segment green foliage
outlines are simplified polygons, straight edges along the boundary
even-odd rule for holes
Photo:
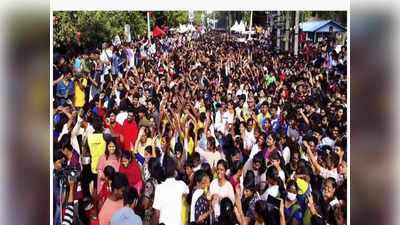
[[[160,27],[163,25],[165,25],[169,27],[179,27],[179,24],[187,24],[189,20],[188,17],[190,12],[186,11],[154,11],[153,13],[152,11],[152,16],[150,19],[151,26],[152,28],[156,26],[156,25]]]
[[[125,24],[130,24],[131,28],[131,35],[132,39],[146,35],[147,29],[146,12],[130,11],[80,11],[57,11],[53,13],[56,17],[56,21],[53,25],[53,44],[55,49],[65,49],[71,47],[81,47],[88,48],[97,46],[103,42],[110,42],[115,35],[119,34],[121,29],[124,29]],[[79,40],[76,36],[77,31],[81,33],[81,37]]]
[[[206,23],[207,17],[206,18],[207,12],[205,11],[194,11],[194,20],[193,24],[196,25],[202,25],[201,16],[203,13],[204,15],[204,23]]]
[[[304,21],[307,21],[312,18],[316,20],[332,20],[337,22],[341,24],[346,26],[347,22],[347,12],[345,11],[302,11],[301,14],[301,19],[302,17]]]
[[[178,27],[180,23],[181,24],[187,24],[189,21],[189,12],[187,11],[165,11],[164,14],[166,15],[167,21],[167,26],[172,27]]]
[[[244,22],[247,22],[247,24],[250,24],[250,21],[251,11],[244,11],[242,12],[241,13],[241,17]]]

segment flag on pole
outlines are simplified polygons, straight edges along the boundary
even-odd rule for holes
[[[152,11],[149,11],[149,15],[151,18],[152,14]]]
[[[192,22],[194,21],[194,11],[189,11],[189,21]]]

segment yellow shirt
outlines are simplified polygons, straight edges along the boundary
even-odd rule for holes
[[[190,207],[186,200],[187,196],[183,196],[182,199],[182,206],[181,215],[182,225],[188,225],[189,213]]]
[[[95,133],[88,136],[88,144],[91,156],[91,167],[92,173],[97,174],[97,167],[100,156],[104,154],[105,152],[106,147],[106,143],[103,137],[103,134],[101,133]]]
[[[83,107],[83,106],[85,103],[85,91],[80,89],[79,84],[78,86],[77,82],[73,82],[75,83],[75,88],[74,103],[75,107]],[[83,86],[85,89],[87,85],[87,81],[86,78],[82,78],[81,81],[82,86]]]
[[[175,134],[172,139],[171,137],[170,144],[170,149],[174,151],[172,152],[175,152]]]
[[[194,143],[193,138],[190,137],[188,144],[188,152],[190,156],[193,152],[194,148]]]
[[[199,121],[198,124],[198,128],[203,128],[204,126],[204,122]]]
[[[147,138],[146,142],[144,142],[146,143],[142,145],[142,144],[139,140],[138,145],[138,153],[139,153],[143,156],[144,156],[145,150],[146,147],[150,145],[151,147],[152,143],[152,139],[151,138]]]

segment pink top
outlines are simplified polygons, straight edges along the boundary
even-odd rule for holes
[[[116,212],[122,208],[123,208],[123,201],[122,199],[117,201],[110,200],[108,197],[100,211],[98,218],[99,218],[99,225],[110,225],[110,223],[111,219],[115,212]]]
[[[104,168],[107,166],[111,166],[114,168],[115,172],[119,172],[120,164],[120,160],[114,155],[109,155],[108,159],[106,159],[106,155],[104,153],[99,159],[97,167],[98,175],[97,189],[97,193],[99,194],[103,185],[104,181],[100,179],[103,175]]]
[[[232,175],[229,180],[229,181],[232,185],[235,190],[236,186],[238,186],[239,185],[240,187],[240,181],[236,181]]]

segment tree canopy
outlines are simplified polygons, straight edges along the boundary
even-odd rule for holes
[[[91,48],[99,46],[100,43],[105,42],[110,42],[115,35],[120,34],[120,30],[124,29],[125,24],[130,24],[132,40],[139,39],[147,35],[147,12],[133,11],[54,11],[55,22],[53,24],[53,44],[55,49],[64,50],[71,47]],[[188,23],[188,11],[153,11],[150,20],[150,28],[152,31],[154,27],[164,25],[171,27],[178,27],[179,25]],[[81,35],[80,38],[76,37],[79,31]]]

